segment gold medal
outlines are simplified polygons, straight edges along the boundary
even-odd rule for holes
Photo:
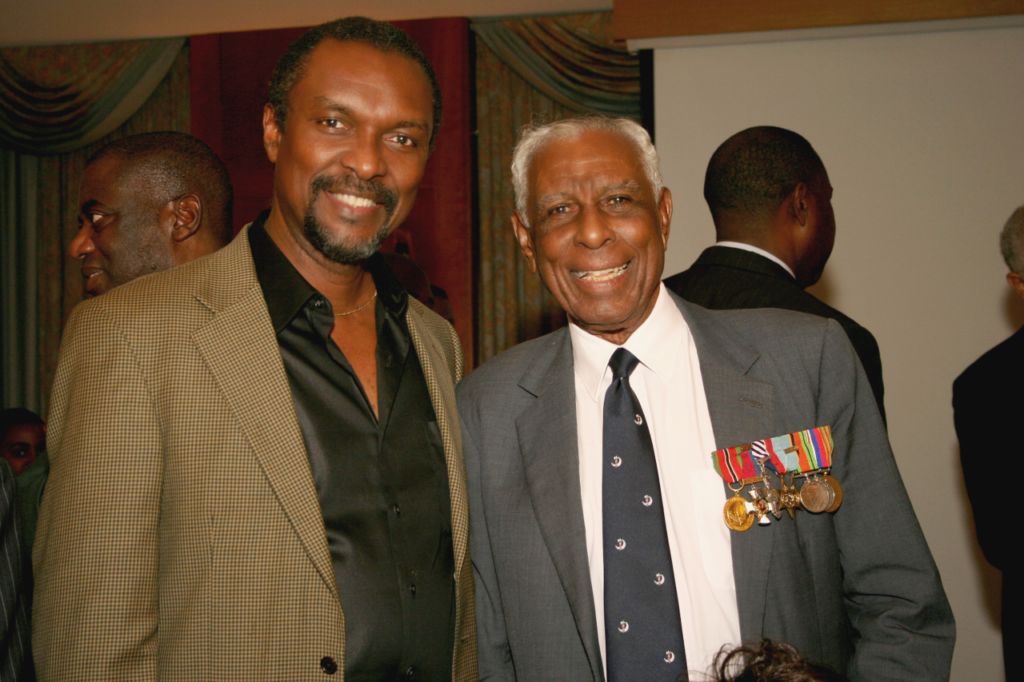
[[[734,490],[735,495],[725,503],[724,510],[725,523],[730,529],[741,532],[748,530],[753,525],[754,517],[746,510],[746,503],[744,499],[740,497],[739,490]]]
[[[825,482],[818,478],[808,478],[804,483],[800,489],[800,498],[802,506],[808,511],[812,513],[820,513],[828,510],[834,501],[835,493]]]
[[[826,511],[831,513],[837,511],[843,500],[843,493],[842,488],[838,481],[829,474],[825,474],[822,480],[831,487],[834,493],[834,500],[831,506]]]

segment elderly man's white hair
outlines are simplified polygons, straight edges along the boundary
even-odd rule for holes
[[[1003,258],[1010,271],[1024,277],[1024,204],[1016,209],[1007,221],[1000,235],[1000,247]]]
[[[589,131],[607,131],[621,135],[635,145],[646,175],[652,187],[655,198],[659,198],[663,186],[659,168],[658,155],[647,131],[634,121],[626,118],[613,118],[596,115],[587,115],[540,125],[535,124],[524,127],[514,151],[511,169],[516,208],[524,224],[529,229],[527,209],[528,175],[531,162],[535,154],[554,141],[574,139]]]

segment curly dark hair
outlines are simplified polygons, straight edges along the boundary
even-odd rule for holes
[[[850,682],[847,678],[829,667],[811,662],[790,645],[763,640],[756,645],[746,645],[731,649],[724,647],[715,657],[714,668],[715,682]]]
[[[284,131],[287,116],[289,95],[294,84],[301,78],[312,51],[325,39],[366,43],[384,52],[397,52],[413,60],[423,68],[432,89],[433,123],[428,150],[433,151],[437,133],[442,119],[442,97],[439,83],[433,68],[420,48],[407,33],[391,24],[363,17],[347,17],[323,24],[309,30],[293,43],[279,60],[272,75],[268,90],[268,102],[272,108],[278,126]]]

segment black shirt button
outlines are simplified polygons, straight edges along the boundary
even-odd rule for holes
[[[410,585],[410,591],[412,596],[415,597],[416,593],[416,586],[414,583]]]
[[[393,505],[393,511],[396,517],[400,517],[401,515],[401,511],[400,507],[397,503]]]
[[[409,667],[404,673],[404,677],[407,679],[412,679],[415,673],[415,672],[413,667]]]
[[[328,656],[324,656],[320,662],[320,666],[323,672],[329,675],[333,675],[337,670],[338,666],[334,659]]]

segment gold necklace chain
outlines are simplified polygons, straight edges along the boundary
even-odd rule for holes
[[[374,302],[377,296],[377,291],[375,290],[371,298],[365,303],[361,306],[353,310],[347,312],[339,313],[335,313],[334,317],[348,316],[356,313],[364,309],[368,306],[373,302]]]

